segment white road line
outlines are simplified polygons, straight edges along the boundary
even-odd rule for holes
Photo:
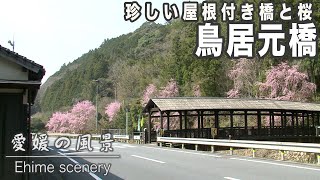
[[[59,149],[59,151],[66,152],[70,151],[67,149]]]
[[[183,153],[189,154],[200,155],[205,156],[216,157],[220,158],[218,157],[222,157],[223,156],[215,155],[214,155],[202,153],[191,152],[178,150],[171,149],[161,148],[152,147],[140,146],[143,147],[153,149],[161,150],[166,151],[178,152]]]
[[[230,177],[224,177],[225,179],[232,180],[241,180],[239,179],[238,179]]]
[[[157,160],[144,157],[136,155],[130,155],[137,158],[138,158],[147,160],[159,163],[164,164],[162,163],[166,163],[165,162]]]
[[[253,162],[267,164],[275,165],[280,166],[289,167],[301,169],[311,170],[316,171],[320,171],[320,169],[308,167],[299,166],[286,164],[271,162],[264,161],[254,160],[247,159],[235,158],[231,158],[229,159],[236,160],[244,161]]]
[[[60,154],[64,156],[74,163],[76,164],[80,164],[80,163],[73,159],[64,154],[65,153],[57,152]],[[98,180],[102,180],[102,179],[93,173],[91,172],[89,172],[89,175],[93,177],[94,179]]]

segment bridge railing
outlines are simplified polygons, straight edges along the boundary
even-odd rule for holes
[[[169,143],[171,147],[173,143],[174,144],[181,144],[183,149],[185,146],[185,144],[190,144],[195,145],[195,149],[198,150],[198,145],[204,145],[211,146],[211,151],[214,152],[215,146],[230,147],[230,155],[234,154],[233,153],[233,148],[247,148],[252,149],[252,156],[255,157],[256,148],[257,149],[279,150],[281,156],[281,160],[284,160],[284,151],[288,151],[303,152],[313,153],[317,154],[318,163],[320,166],[320,144],[310,143],[301,143],[285,142],[263,141],[236,140],[209,139],[195,138],[185,138],[165,137],[157,137],[157,142],[161,147],[163,143]]]
[[[212,138],[211,135],[211,128],[203,128],[201,129],[191,129],[173,130],[165,130],[164,133],[164,137],[176,137],[193,138]]]
[[[285,136],[300,137],[312,137],[316,136],[316,128],[314,127],[281,127],[277,126],[271,127],[267,127],[263,126],[259,130],[258,127],[248,127],[247,129],[243,127],[235,127],[231,128],[227,127],[223,128],[218,128],[218,137],[221,138],[228,138],[230,134],[233,138],[246,137],[281,137]]]

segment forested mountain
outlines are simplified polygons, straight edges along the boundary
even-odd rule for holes
[[[62,66],[60,70],[51,77],[43,86],[47,88],[45,92],[41,96],[40,103],[42,111],[53,111],[65,106],[70,106],[76,101],[83,99],[94,100],[96,92],[96,85],[93,79],[98,79],[104,83],[100,83],[100,94],[105,96],[114,97],[116,89],[118,99],[135,98],[141,97],[144,89],[149,83],[153,83],[162,85],[172,78],[177,80],[181,88],[180,95],[192,95],[192,86],[196,83],[203,84],[202,90],[204,95],[211,96],[223,96],[227,88],[227,83],[220,84],[219,82],[225,82],[225,69],[230,61],[197,59],[193,54],[193,50],[196,45],[196,24],[177,21],[166,25],[161,25],[153,23],[146,23],[134,32],[113,39],[105,40],[99,48],[90,51],[79,58],[70,64]],[[51,85],[46,87],[49,82]]]
[[[224,55],[217,59],[210,57],[200,59],[193,54],[196,46],[197,32],[197,22],[184,22],[180,20],[175,20],[164,25],[152,23],[145,23],[134,32],[120,36],[116,38],[105,40],[99,47],[84,54],[73,62],[62,66],[60,70],[50,77],[47,82],[43,85],[35,105],[36,111],[49,112],[53,112],[68,107],[81,100],[88,100],[95,101],[96,89],[97,84],[92,80],[99,79],[99,96],[108,99],[115,99],[129,101],[140,99],[146,86],[152,83],[162,88],[170,79],[174,79],[178,82],[180,96],[193,96],[194,87],[199,85],[202,96],[226,96],[228,91],[233,88],[233,83],[228,76],[229,71],[233,68],[235,62],[231,61],[230,58]],[[314,82],[319,86],[318,78],[319,70],[319,63],[315,60],[306,59],[294,61],[285,57],[275,59],[268,56],[262,59],[256,60],[259,61],[259,70],[257,79],[262,81],[268,68],[282,61],[287,60],[292,64],[298,64],[301,70],[305,72],[309,75],[309,79]],[[225,22],[221,24],[221,35],[227,37],[227,27]],[[319,12],[314,12],[316,24],[319,24]],[[255,27],[258,28],[258,15],[255,11]],[[256,48],[262,45],[258,41]],[[218,21],[221,19],[218,13]],[[239,13],[236,18],[239,19]]]

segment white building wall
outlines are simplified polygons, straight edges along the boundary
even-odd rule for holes
[[[24,72],[23,73],[22,66],[19,65],[4,59],[0,58],[0,79],[5,80],[28,80],[28,71]]]
[[[23,67],[17,64],[7,60],[3,59],[3,57],[0,57],[0,80],[28,80],[28,70],[23,71]],[[0,88],[0,93],[22,93],[25,91],[22,89],[12,89]],[[25,92],[23,95],[23,104],[27,104],[28,94],[26,89]]]

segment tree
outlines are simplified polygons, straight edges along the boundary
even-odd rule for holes
[[[162,88],[162,89],[159,93],[157,97],[162,98],[175,97],[179,95],[179,90],[177,82],[173,79],[171,79],[167,84],[166,86]]]
[[[111,103],[105,107],[105,115],[106,113],[109,118],[109,121],[112,121],[115,115],[120,111],[121,103],[117,101]]]
[[[233,88],[227,92],[227,96],[230,98],[249,97],[256,97],[256,87],[257,77],[258,63],[256,60],[252,59],[239,59],[235,64],[233,68],[230,70],[228,75],[230,79],[234,82]]]
[[[179,95],[179,88],[177,83],[174,79],[170,79],[170,80],[165,87],[159,88],[162,90],[158,91],[157,92],[157,87],[153,84],[149,84],[146,88],[143,94],[142,100],[141,100],[143,105],[145,105],[149,100],[151,98],[155,97],[160,98],[164,98],[175,97]],[[170,124],[170,128],[173,129],[177,128],[179,125],[177,118],[171,118]],[[160,128],[159,119],[157,119],[157,123],[153,118],[154,129],[158,129]],[[167,127],[167,122],[165,119],[162,126]],[[158,113],[154,114],[157,115],[161,115]]]
[[[55,112],[49,120],[46,126],[48,129],[48,131],[55,132],[66,132],[68,131],[69,123],[68,124],[69,118],[69,114],[61,112]]]
[[[162,98],[175,97],[179,95],[179,88],[177,83],[174,79],[170,79],[170,80],[165,87],[160,88],[160,90],[158,90],[156,86],[154,84],[150,84],[145,88],[141,101],[142,105],[145,106],[150,99],[153,98]]]
[[[193,95],[196,97],[201,97],[201,91],[199,83],[198,85],[193,86]]]
[[[83,101],[76,103],[70,111],[66,112],[55,112],[49,120],[46,126],[47,127],[49,131],[56,132],[67,132],[78,133],[82,133],[86,131],[90,131],[90,120],[93,120],[95,115],[95,106],[89,101]]]
[[[89,101],[81,101],[74,105],[69,114],[70,121],[70,125],[71,131],[75,132],[76,133],[82,132],[85,130],[90,130],[85,128],[90,125],[90,120],[92,120],[91,123],[94,119],[95,115],[95,106]]]
[[[260,96],[265,97],[271,99],[284,100],[307,101],[311,99],[316,90],[316,84],[309,82],[307,74],[298,71],[298,66],[289,66],[285,61],[272,68],[267,72],[266,81],[262,83],[259,83]]]
[[[271,99],[284,100],[307,101],[311,98],[316,90],[316,85],[308,81],[308,77],[306,73],[299,72],[297,65],[293,66],[289,66],[285,61],[272,68],[267,72],[266,81],[263,83],[259,83],[260,97],[265,97]],[[275,125],[278,126],[281,124],[281,118],[277,115],[274,120]],[[265,121],[265,125],[268,126],[270,125],[270,118],[266,116]]]
[[[143,106],[145,106],[151,98],[155,97],[157,93],[157,87],[153,84],[149,84],[144,91],[143,94],[141,102]]]

